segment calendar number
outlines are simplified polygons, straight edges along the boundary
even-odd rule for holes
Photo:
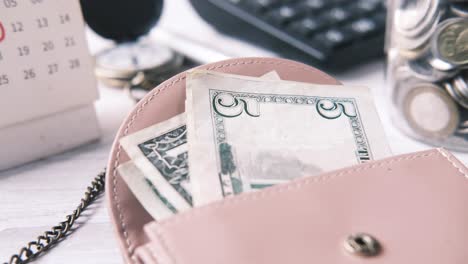
[[[12,24],[11,22],[12,31],[15,33],[19,32],[23,32],[24,30],[23,23],[21,22],[13,22]]]
[[[17,0],[3,0],[4,6],[7,8],[13,8],[18,6]]]
[[[58,72],[58,64],[56,63],[52,63],[54,64],[49,64],[48,67],[48,74],[51,75],[52,75]]]
[[[19,56],[26,56],[30,54],[30,50],[28,46],[22,46],[18,47],[18,52]]]
[[[73,59],[69,60],[69,68],[71,69],[75,69],[80,67],[80,63],[79,59]]]
[[[44,17],[43,17],[36,19],[36,20],[38,28],[47,28],[49,24],[48,23],[48,19]]]
[[[25,80],[34,79],[36,76],[34,69],[30,68],[30,69],[23,70],[24,76],[24,78]]]
[[[0,86],[5,85],[9,83],[9,79],[7,75],[5,74],[0,74]]]
[[[42,43],[43,45],[43,51],[45,52],[50,51],[54,49],[54,43],[51,41],[47,41]]]
[[[76,45],[75,40],[73,37],[65,37],[65,47],[71,47]]]
[[[40,4],[44,2],[43,0],[30,0],[32,4]]]
[[[69,14],[62,14],[64,15],[60,15],[60,24],[65,24],[70,22],[70,18]]]

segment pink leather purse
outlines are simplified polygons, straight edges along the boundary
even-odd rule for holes
[[[165,82],[145,97],[123,123],[116,137],[108,166],[106,182],[108,206],[124,258],[129,263],[176,263],[180,264],[193,263],[213,264],[246,263],[376,263],[380,264],[411,263],[438,264],[442,263],[465,264],[468,258],[468,177],[466,168],[449,153],[440,149],[394,157],[332,172],[319,176],[304,178],[257,192],[247,193],[182,213],[162,222],[153,221],[129,190],[118,173],[117,167],[129,159],[118,142],[121,137],[184,112],[185,90],[185,74],[182,73]],[[273,70],[277,71],[282,79],[323,84],[339,84],[336,80],[320,71],[299,63],[281,59],[255,58],[245,58],[226,61],[200,66],[205,69],[252,76],[260,76]]]

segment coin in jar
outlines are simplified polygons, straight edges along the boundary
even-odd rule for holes
[[[465,66],[468,62],[468,19],[462,18],[451,18],[440,24],[434,35],[432,45],[432,50],[434,56],[443,60],[450,64],[458,66]]]
[[[399,2],[399,5],[394,14],[395,18],[395,24],[396,30],[404,35],[414,35],[415,32],[419,32],[421,28],[425,27],[429,19],[430,21],[432,17],[436,13],[437,7],[439,4],[439,0],[403,0]]]
[[[403,101],[403,114],[409,125],[414,131],[416,133],[423,137],[437,139],[446,138],[452,135],[457,129],[460,118],[460,114],[457,106],[448,93],[441,87],[435,84],[429,83],[419,83],[414,85],[405,97]]]
[[[408,66],[413,76],[422,80],[430,82],[436,82],[453,77],[459,71],[455,69],[448,71],[442,71],[435,68],[428,62],[428,58],[423,57],[417,59],[408,61]]]
[[[406,30],[399,28],[397,24],[395,25],[396,33],[392,40],[392,41],[404,54],[408,54],[412,57],[417,57],[421,54],[421,51],[425,51],[432,36],[437,29],[440,20],[441,20],[443,12],[441,10],[435,9],[435,11],[424,17],[424,18],[416,28],[410,30]],[[404,17],[400,18],[396,17],[396,21],[402,20],[415,19],[407,15],[405,15],[409,17]]]
[[[467,109],[468,109],[468,85],[465,78],[462,76],[458,76],[449,81],[444,82],[443,85],[446,90],[458,104]]]
[[[451,3],[450,6],[450,11],[455,15],[461,17],[468,18],[468,3],[460,1],[461,2]]]

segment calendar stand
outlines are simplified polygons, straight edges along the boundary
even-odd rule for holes
[[[99,138],[99,130],[93,103],[98,97],[92,59],[88,51],[80,5],[78,0],[2,0],[0,4],[0,81],[0,145],[4,151],[0,151],[0,170],[5,169],[66,150]]]

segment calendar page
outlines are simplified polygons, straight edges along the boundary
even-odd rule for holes
[[[83,20],[79,0],[0,0],[0,128],[21,122],[86,105],[94,101],[97,97],[96,81],[93,72],[93,63],[86,44]]]

